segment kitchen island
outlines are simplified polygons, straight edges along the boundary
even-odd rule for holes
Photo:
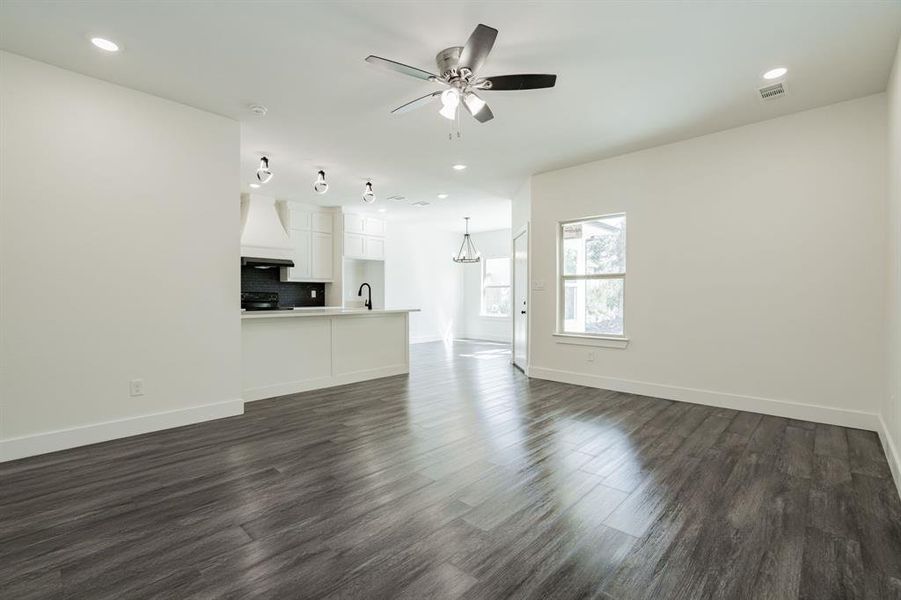
[[[409,313],[419,309],[366,309],[331,307],[284,310],[242,312],[242,395],[245,402],[405,373],[409,373]]]

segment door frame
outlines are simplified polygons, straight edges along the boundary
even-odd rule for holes
[[[516,262],[516,240],[526,234],[526,272],[525,293],[527,310],[525,327],[526,331],[525,360],[526,364],[522,366],[515,363],[516,327],[516,314],[512,314],[511,325],[511,364],[521,369],[525,375],[529,377],[531,335],[529,326],[530,322],[531,302],[530,292],[531,272],[531,250],[530,225],[528,222],[514,233],[511,238],[511,256],[513,260],[513,269],[511,285],[512,304],[516,304],[517,293]],[[514,310],[520,307],[514,306]]]

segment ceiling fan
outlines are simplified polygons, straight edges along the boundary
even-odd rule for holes
[[[436,59],[438,75],[398,62],[372,55],[364,59],[369,63],[420,79],[445,85],[446,89],[437,91],[411,101],[393,110],[391,114],[402,114],[423,106],[440,97],[442,104],[439,114],[449,119],[455,119],[460,103],[477,121],[484,123],[495,117],[486,103],[476,92],[489,91],[514,91],[555,87],[556,74],[524,74],[480,77],[479,73],[495,42],[498,30],[479,23],[464,46],[446,48],[437,54]]]

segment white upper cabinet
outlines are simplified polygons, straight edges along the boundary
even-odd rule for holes
[[[344,248],[343,253],[344,257],[372,260],[384,260],[384,256],[386,224],[384,220],[352,213],[345,213],[343,222],[344,226]]]
[[[322,280],[331,280],[333,277],[333,248],[332,235],[329,233],[312,232],[311,255],[311,262],[312,278]]]
[[[363,235],[354,233],[344,233],[344,256],[351,258],[365,258],[365,239]]]
[[[375,218],[365,217],[363,224],[363,231],[366,235],[384,237],[385,233],[385,221]]]
[[[291,229],[290,235],[293,246],[293,257],[294,267],[283,269],[282,276],[282,280],[295,281],[303,281],[310,278],[312,269],[311,236],[309,231]]]
[[[312,212],[305,208],[298,206],[289,206],[289,229],[300,230],[305,230],[309,231],[311,228],[311,224]]]
[[[344,233],[352,233],[361,234],[365,233],[364,228],[364,218],[362,215],[351,213],[346,213],[344,216]]]
[[[280,275],[281,281],[332,281],[334,274],[334,259],[333,240],[334,216],[332,212],[318,210],[314,207],[288,203],[288,229],[293,249],[292,259],[296,265],[292,268],[282,268]]]
[[[384,260],[384,255],[385,243],[384,238],[366,236],[364,240],[364,250],[365,258],[372,260]]]
[[[333,234],[333,216],[331,213],[317,212],[312,214],[312,230],[315,232],[324,233]]]

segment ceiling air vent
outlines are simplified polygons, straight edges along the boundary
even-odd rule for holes
[[[787,91],[783,83],[781,82],[759,88],[758,90],[761,100],[768,101],[780,98],[786,95]]]
[[[405,201],[406,199],[404,196],[400,195],[391,195],[393,196],[388,196],[388,200],[399,202],[401,201]]]
[[[421,208],[430,205],[430,203],[426,201],[418,201],[411,203],[412,206],[419,207]]]

